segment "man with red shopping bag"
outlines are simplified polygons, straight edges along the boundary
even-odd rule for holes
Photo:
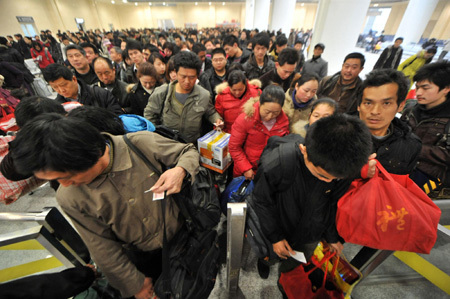
[[[411,128],[404,122],[394,116],[403,109],[409,84],[401,72],[389,69],[375,70],[368,74],[360,89],[358,110],[360,119],[364,121],[372,133],[373,149],[377,154],[379,172],[371,180],[355,180],[347,193],[339,200],[336,223],[339,234],[347,241],[365,246],[353,260],[352,264],[357,267],[361,266],[367,258],[376,252],[374,248],[386,250],[401,250],[428,253],[433,246],[436,239],[437,222],[441,212],[418,187],[407,177],[414,169],[421,150],[421,142],[418,137],[411,132]]]
[[[292,256],[304,255],[306,260],[310,260],[314,250],[320,240],[325,239],[339,254],[343,247],[335,226],[335,218],[338,199],[346,192],[353,178],[358,175],[363,165],[367,163],[371,150],[371,134],[363,122],[354,117],[343,115],[334,115],[319,120],[310,127],[304,142],[283,142],[280,137],[273,137],[269,139],[268,145],[261,157],[258,173],[255,178],[255,186],[253,194],[254,209],[259,219],[264,219],[261,223],[263,233],[273,245],[273,250],[282,261],[280,271],[289,272],[301,263]]]

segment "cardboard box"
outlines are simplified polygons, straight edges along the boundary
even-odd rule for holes
[[[231,157],[228,151],[228,143],[230,138],[230,134],[224,132],[213,130],[202,137],[198,139],[198,147],[200,154],[200,159],[201,165],[205,167],[213,170],[217,172],[222,173],[228,168],[232,161]]]

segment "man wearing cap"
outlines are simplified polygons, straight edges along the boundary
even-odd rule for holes
[[[302,70],[302,75],[307,73],[308,74],[313,74],[319,77],[320,80],[326,76],[327,76],[328,68],[328,62],[324,60],[321,56],[323,52],[325,47],[323,43],[317,43],[314,48],[313,57],[305,62],[305,63]]]

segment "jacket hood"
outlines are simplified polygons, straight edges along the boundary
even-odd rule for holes
[[[229,86],[227,82],[220,83],[222,84],[217,85],[215,89],[217,95],[218,94],[222,93],[227,89],[225,88],[229,87]],[[260,80],[258,79],[251,79],[253,80],[248,80],[248,84],[256,86],[260,88],[261,88],[262,84]],[[229,91],[230,90],[226,91],[229,92]]]
[[[135,83],[133,84],[131,84],[127,85],[126,90],[127,93],[131,93],[131,92],[136,90],[137,89],[137,85],[139,84]]]
[[[4,52],[8,50],[9,49],[8,46],[4,45],[1,45],[0,43],[0,52]]]

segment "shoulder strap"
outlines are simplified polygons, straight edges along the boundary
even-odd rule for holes
[[[448,121],[447,122],[444,131],[443,141],[445,141],[445,143],[447,150],[450,150],[450,120]]]
[[[164,98],[161,106],[160,115],[161,120],[162,120],[162,116],[163,110],[165,106],[165,102],[167,98],[170,85],[170,83],[168,83],[167,86]]]
[[[134,153],[138,155],[141,160],[153,171],[159,176],[161,175],[161,173],[149,160],[142,152],[139,148],[132,143],[127,136],[128,135],[123,135],[123,139],[127,145]]]
[[[161,203],[161,209],[163,221],[163,236],[162,259],[162,277],[164,286],[164,290],[168,291],[171,289],[170,282],[169,272],[170,268],[169,255],[169,244],[167,240],[166,226],[165,215],[166,207],[165,209],[166,203],[166,192],[164,192],[164,197]],[[123,139],[128,146],[134,153],[138,155],[141,160],[152,170],[159,176],[161,175],[160,171],[156,168],[142,152],[139,148],[132,143],[127,136],[128,135],[123,135]],[[164,295],[169,299],[170,292]]]
[[[44,48],[44,52],[47,60],[50,60],[48,55],[48,51],[47,48]]]

